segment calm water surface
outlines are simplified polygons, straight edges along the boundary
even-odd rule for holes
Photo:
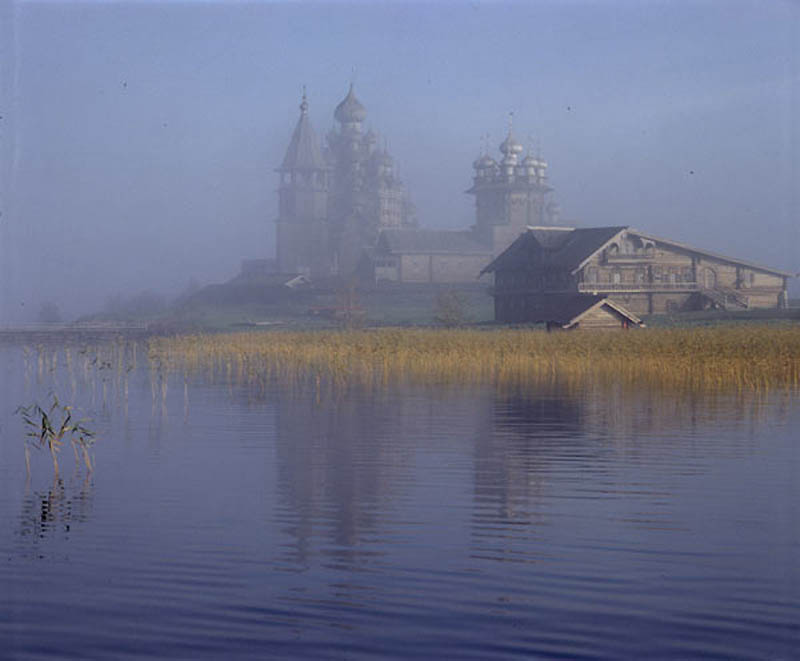
[[[647,658],[800,659],[800,407],[796,393],[695,396],[610,386],[500,388],[493,385],[320,389],[269,381],[259,388],[237,385],[235,376],[173,373],[163,378],[141,363],[128,373],[91,353],[30,353],[8,346],[0,354],[0,659],[90,658],[476,658]],[[98,433],[95,473],[76,470],[68,447],[61,453],[62,477],[56,481],[47,455],[34,455],[30,480],[26,482],[21,421],[12,414],[16,405],[45,400],[50,390],[92,415]]]

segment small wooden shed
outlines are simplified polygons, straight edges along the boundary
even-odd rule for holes
[[[641,319],[627,310],[618,303],[602,295],[578,294],[552,294],[538,297],[527,306],[524,322],[545,323],[548,330],[625,330],[631,328],[638,328],[644,325]]]

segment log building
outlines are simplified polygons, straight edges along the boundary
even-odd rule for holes
[[[500,321],[514,322],[535,321],[547,296],[583,294],[604,295],[633,314],[642,315],[711,308],[734,309],[787,307],[787,281],[794,274],[692,247],[675,241],[659,238],[626,226],[585,228],[551,227],[530,227],[480,273],[494,273],[495,318]]]

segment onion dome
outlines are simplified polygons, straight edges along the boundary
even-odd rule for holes
[[[492,157],[487,154],[485,154],[477,160],[474,164],[475,169],[480,170],[490,170],[494,169],[497,165],[496,161]]]
[[[524,174],[530,177],[536,177],[536,168],[538,167],[539,163],[535,157],[529,153],[521,162],[521,168]]]
[[[334,115],[335,119],[341,123],[345,124],[362,122],[366,117],[366,109],[358,100],[355,96],[352,83],[351,84],[348,93],[344,100],[336,107]]]
[[[523,151],[523,146],[514,139],[514,138],[510,131],[507,137],[500,146],[500,151],[506,156],[514,155],[515,157]]]

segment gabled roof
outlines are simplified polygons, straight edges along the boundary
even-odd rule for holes
[[[386,229],[381,232],[378,241],[379,252],[401,254],[464,254],[489,255],[490,250],[475,240],[471,231],[464,231],[413,229]]]
[[[582,318],[596,308],[603,307],[608,309],[621,319],[627,320],[631,325],[642,325],[641,319],[636,316],[614,301],[603,295],[579,294],[545,294],[538,298],[536,304],[532,306],[528,315],[530,321],[536,323],[556,323],[565,328],[569,328],[579,323]]]
[[[773,274],[790,277],[796,277],[798,274],[768,267],[737,258],[730,257],[706,250],[696,248],[680,242],[662,238],[630,228],[629,232],[637,236],[648,239],[666,246],[674,247],[682,250],[733,264],[745,266],[749,268]]]
[[[482,272],[492,272],[499,269],[517,269],[533,262],[538,265],[573,270],[603,247],[618,234],[627,228],[622,226],[591,228],[531,227],[519,237],[499,256],[484,268]]]
[[[305,99],[301,105],[301,115],[293,132],[289,146],[279,170],[313,170],[322,169],[326,167],[316,134],[307,115],[307,106]]]
[[[594,255],[605,247],[624,231],[630,234],[654,241],[659,244],[699,255],[781,276],[794,277],[794,273],[767,267],[743,260],[729,257],[712,252],[695,248],[686,244],[653,236],[627,226],[611,226],[590,228],[530,227],[480,273],[500,270],[525,269],[526,265],[535,264],[540,267],[554,267],[576,272]]]

